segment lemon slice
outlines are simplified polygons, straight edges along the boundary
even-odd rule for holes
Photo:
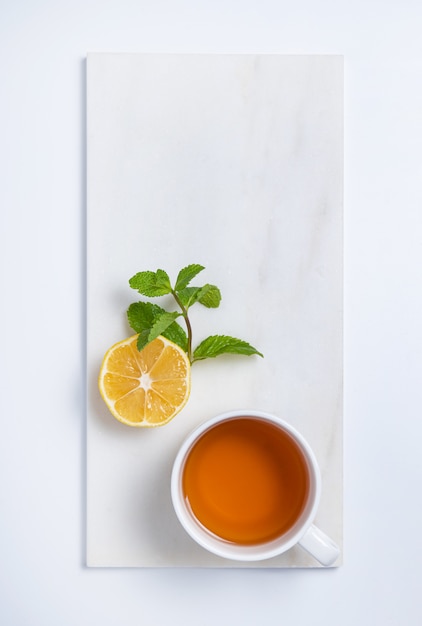
[[[153,427],[167,424],[185,405],[190,395],[190,364],[186,353],[176,344],[161,336],[155,339],[139,352],[137,345],[137,334],[112,346],[105,355],[100,370],[98,382],[100,392],[102,397],[113,416],[126,425],[138,427]]]

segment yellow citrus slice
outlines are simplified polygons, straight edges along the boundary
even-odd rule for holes
[[[137,334],[112,346],[105,355],[101,367],[98,381],[100,393],[113,416],[124,424],[137,427],[153,427],[167,424],[185,405],[190,395],[190,364],[186,353],[177,345],[162,336],[158,337],[139,352],[137,345]]]

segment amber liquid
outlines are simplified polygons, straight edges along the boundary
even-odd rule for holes
[[[290,436],[273,425],[258,419],[246,416],[224,422],[213,427],[204,433],[192,448],[185,463],[183,478],[183,493],[188,506],[201,525],[222,539],[239,544],[257,544],[269,541],[282,535],[292,527],[304,509],[309,489],[309,482],[306,462],[298,446]]]

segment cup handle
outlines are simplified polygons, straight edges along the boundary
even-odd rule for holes
[[[340,550],[336,543],[318,528],[312,524],[299,542],[299,545],[309,553],[323,565],[328,566],[332,565],[337,559],[340,553]]]

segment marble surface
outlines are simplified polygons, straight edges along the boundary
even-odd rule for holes
[[[89,566],[132,567],[319,567],[300,547],[266,562],[239,565],[210,555],[194,544],[181,528],[172,509],[169,482],[172,463],[181,442],[196,425],[215,414],[232,409],[262,409],[279,415],[300,430],[314,449],[322,471],[323,494],[315,523],[342,546],[342,214],[343,192],[343,59],[337,56],[92,54],[88,56],[87,89],[88,138],[87,363],[88,380],[87,459],[87,562]],[[133,333],[126,323],[126,309],[138,296],[128,285],[128,279],[139,270],[164,268],[175,278],[178,270],[189,263],[200,263],[207,268],[197,279],[219,285],[223,298],[219,310],[193,308],[194,344],[211,333],[238,335],[260,349],[266,357],[223,357],[193,365],[191,398],[182,413],[163,428],[149,430],[126,428],[109,414],[98,393],[96,381],[102,357],[109,346]]]

